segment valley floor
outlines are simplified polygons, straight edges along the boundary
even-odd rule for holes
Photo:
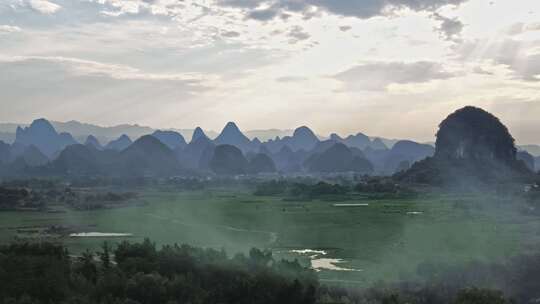
[[[318,270],[322,282],[368,286],[378,281],[396,281],[402,278],[415,278],[419,264],[426,263],[455,265],[475,260],[499,262],[515,255],[538,252],[540,241],[540,221],[523,205],[510,198],[474,195],[428,195],[414,199],[371,199],[358,194],[345,202],[326,199],[304,201],[270,197],[253,196],[248,189],[216,189],[193,191],[172,191],[149,187],[139,193],[143,203],[127,207],[86,211],[57,208],[60,212],[0,212],[0,242],[5,243],[18,239],[45,239],[62,241],[75,255],[88,248],[97,249],[105,239],[113,243],[125,240],[140,241],[147,237],[158,244],[185,243],[196,246],[223,248],[230,254],[240,251],[246,252],[252,247],[271,249],[276,257],[295,259]]]

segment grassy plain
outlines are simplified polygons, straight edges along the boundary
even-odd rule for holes
[[[501,261],[514,255],[537,250],[540,243],[540,222],[537,216],[529,214],[525,207],[509,198],[474,195],[430,195],[414,199],[375,199],[357,194],[344,203],[351,204],[368,204],[368,206],[346,207],[335,207],[332,199],[298,201],[276,197],[258,197],[243,189],[218,189],[182,192],[159,189],[143,189],[141,193],[144,205],[89,211],[66,210],[62,213],[28,212],[0,212],[0,242],[7,242],[17,238],[50,238],[50,234],[30,233],[54,225],[67,227],[78,232],[131,233],[130,240],[137,241],[147,237],[159,244],[180,243],[226,249],[228,253],[245,252],[251,247],[268,248],[278,257],[295,258],[308,265],[313,258],[323,264],[331,263],[335,266],[356,271],[321,270],[321,280],[367,285],[380,280],[390,281],[414,276],[417,266],[423,262],[454,264],[475,260],[488,261]],[[75,253],[88,249],[97,249],[104,238],[64,237],[58,237]],[[105,238],[113,243],[127,238]],[[307,249],[320,252],[302,251]]]

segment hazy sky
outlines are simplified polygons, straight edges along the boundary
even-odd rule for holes
[[[370,135],[431,141],[438,124],[447,114],[466,104],[481,106],[499,116],[520,143],[539,143],[540,137],[540,1],[536,0],[147,0],[0,0],[0,122],[26,122],[38,117],[64,121],[72,119],[104,125],[136,123],[158,127],[221,129],[227,121],[236,121],[242,129],[287,128],[308,125],[320,135],[337,132],[343,135],[360,131]]]

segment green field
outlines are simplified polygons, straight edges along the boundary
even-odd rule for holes
[[[42,234],[21,233],[22,230],[61,224],[80,232],[132,233],[130,238],[107,238],[114,242],[126,239],[137,241],[147,237],[159,244],[180,243],[226,249],[229,254],[255,247],[271,249],[278,257],[297,258],[308,266],[312,256],[315,266],[332,266],[331,262],[338,267],[355,271],[321,270],[320,275],[323,280],[365,285],[381,280],[394,280],[413,277],[419,263],[426,262],[453,264],[474,260],[501,261],[513,255],[536,250],[540,240],[540,223],[537,216],[527,215],[523,206],[509,199],[449,195],[428,196],[412,200],[373,200],[358,195],[343,203],[351,204],[360,203],[370,205],[353,207],[335,207],[332,200],[294,201],[276,197],[256,197],[246,190],[227,190],[221,189],[187,192],[164,191],[148,189],[141,192],[144,205],[137,206],[89,211],[68,210],[64,213],[26,212],[0,212],[0,242],[7,242],[20,237],[42,238]],[[62,241],[75,253],[89,248],[96,249],[105,238],[62,237]],[[322,251],[317,253],[299,250]]]

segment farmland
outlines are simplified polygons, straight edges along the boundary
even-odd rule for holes
[[[38,212],[6,211],[0,213],[0,242],[7,242],[19,239],[62,241],[75,255],[87,249],[97,249],[104,240],[114,243],[124,240],[139,241],[147,237],[158,244],[185,243],[196,246],[223,248],[231,255],[240,251],[246,252],[252,247],[271,249],[275,256],[290,259],[298,259],[303,264],[318,269],[322,281],[361,285],[369,285],[381,280],[394,281],[415,276],[419,264],[428,263],[453,265],[473,261],[502,261],[511,256],[534,251],[539,240],[540,222],[521,201],[492,195],[426,194],[418,198],[394,199],[378,199],[359,194],[342,201],[329,197],[307,200],[286,199],[279,196],[254,196],[251,190],[242,188],[215,188],[192,191],[176,191],[147,187],[140,191],[140,203],[132,206],[84,211],[71,209],[64,206],[51,206],[59,212]],[[97,232],[103,235],[78,235],[87,232]],[[118,234],[107,237],[107,233]]]

